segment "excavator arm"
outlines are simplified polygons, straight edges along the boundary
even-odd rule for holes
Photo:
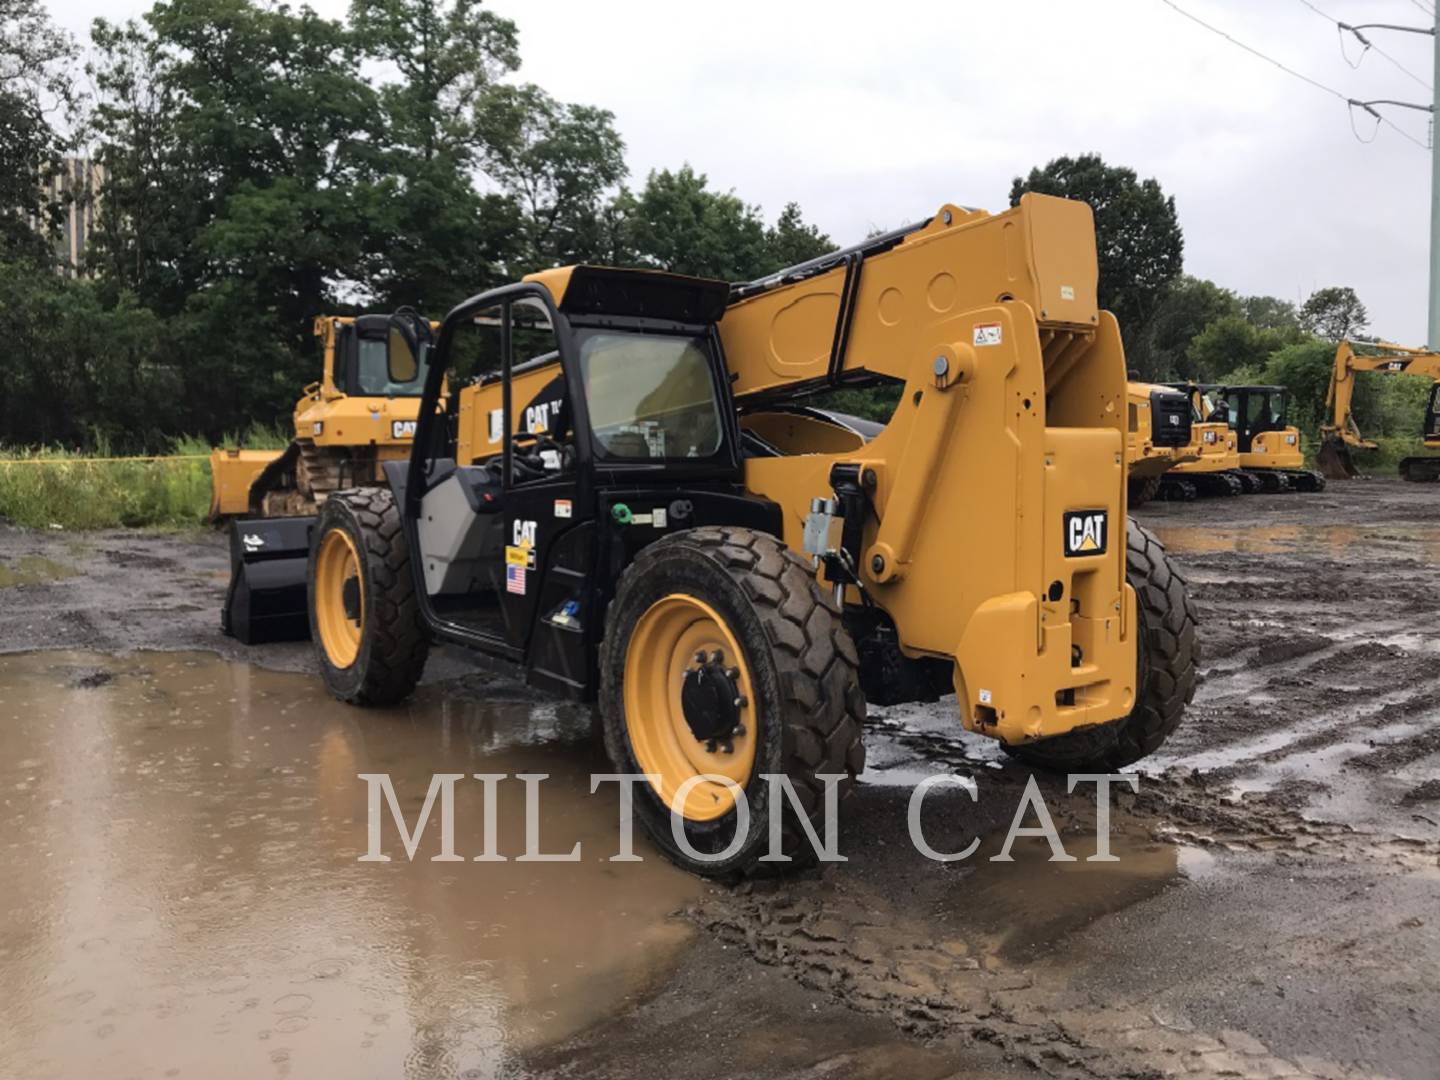
[[[1359,474],[1350,455],[1351,449],[1375,449],[1377,444],[1362,435],[1352,411],[1356,373],[1369,371],[1424,376],[1440,385],[1440,353],[1406,347],[1387,342],[1361,343],[1358,352],[1354,343],[1343,339],[1337,346],[1326,398],[1326,409],[1331,421],[1321,426],[1322,445],[1318,457],[1319,468],[1328,477],[1342,479]],[[1405,462],[1425,459],[1407,459],[1402,464],[1402,475],[1406,475]],[[1427,446],[1433,442],[1427,437]]]

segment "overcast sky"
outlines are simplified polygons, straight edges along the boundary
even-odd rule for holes
[[[652,169],[688,163],[773,216],[790,199],[839,243],[925,216],[945,201],[1001,210],[1013,176],[1058,155],[1093,151],[1155,179],[1175,198],[1185,234],[1185,270],[1236,290],[1301,300],[1318,286],[1352,284],[1370,310],[1373,331],[1405,343],[1422,344],[1426,327],[1430,153],[1357,113],[1358,142],[1343,102],[1257,59],[1155,0],[1025,0],[829,3],[548,2],[491,0],[519,26],[524,78],[560,98],[610,108],[628,145],[632,183]],[[1343,57],[1336,26],[1298,0],[1176,0],[1179,6],[1346,97],[1429,101],[1432,38],[1374,30],[1373,41],[1422,80],[1424,86],[1372,51],[1353,69],[1361,49],[1352,39]],[[1315,7],[1341,21],[1427,24],[1430,0],[1312,0]],[[140,15],[149,0],[49,0],[56,19],[83,38],[92,17]],[[1428,116],[1394,108],[1386,114],[1422,145],[1428,139]],[[318,0],[313,7],[338,18],[348,0]]]

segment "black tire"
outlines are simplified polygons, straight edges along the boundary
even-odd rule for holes
[[[322,506],[312,537],[307,588],[307,604],[318,666],[331,695],[347,703],[364,706],[396,705],[410,694],[421,677],[428,657],[429,642],[423,628],[406,539],[392,492],[388,488],[368,487],[333,493]],[[321,638],[316,609],[316,560],[324,535],[337,528],[348,533],[359,555],[364,616],[358,652],[353,662],[341,668],[332,663]]]
[[[1185,582],[1154,534],[1131,520],[1127,535],[1127,579],[1136,592],[1139,625],[1137,659],[1137,702],[1132,712],[1121,720],[1076,730],[1053,738],[1005,748],[1008,753],[1030,765],[1058,771],[1113,771],[1150,755],[1177,728],[1194,693],[1199,660],[1198,619]]]
[[[1155,499],[1159,493],[1162,481],[1162,475],[1156,475],[1140,480],[1130,480],[1128,487],[1128,494],[1129,504],[1132,508],[1140,506]]]
[[[698,874],[726,879],[811,863],[816,856],[789,799],[772,804],[764,774],[787,774],[816,833],[824,838],[824,774],[842,774],[838,793],[843,799],[863,768],[865,701],[860,689],[857,653],[834,602],[818,585],[812,567],[773,536],[745,528],[706,528],[676,532],[646,547],[622,574],[609,610],[599,656],[600,704],[607,753],[617,773],[641,773],[627,724],[623,686],[627,652],[639,619],[658,601],[677,592],[695,596],[713,608],[732,628],[750,671],[757,729],[755,762],[744,788],[750,815],[750,829],[737,851],[722,861],[695,860],[673,841],[670,809],[650,784],[635,785],[634,812],[654,842],[676,863]],[[684,821],[684,834],[694,849],[711,854],[723,851],[736,839],[737,811],[733,808],[713,821]],[[792,862],[758,862],[768,852],[771,817],[782,813],[782,848]]]

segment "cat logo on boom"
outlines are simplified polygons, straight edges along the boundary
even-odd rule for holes
[[[1099,555],[1106,551],[1108,527],[1108,514],[1106,510],[1068,511],[1064,516],[1065,552],[1067,557]]]

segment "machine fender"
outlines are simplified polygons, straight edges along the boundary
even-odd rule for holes
[[[309,633],[306,592],[307,570],[311,531],[317,518],[303,517],[234,520],[230,529],[231,573],[221,617],[221,630],[245,644],[308,639]]]

